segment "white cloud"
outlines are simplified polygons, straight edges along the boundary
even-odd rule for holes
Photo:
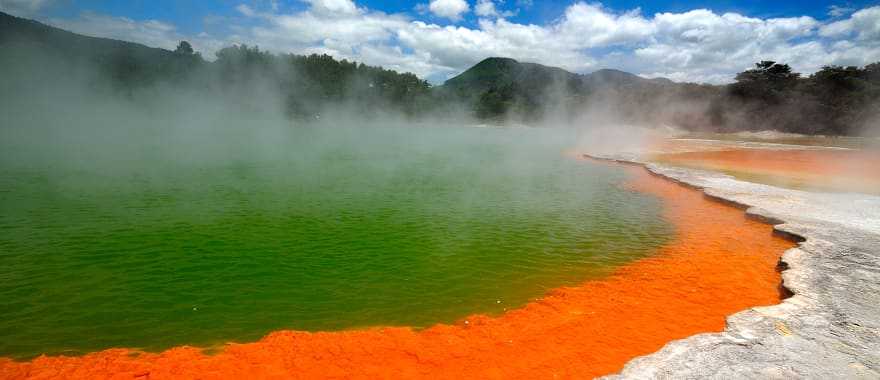
[[[656,29],[644,45],[634,50],[635,59],[644,69],[670,73],[671,77],[678,73],[690,73],[692,80],[719,82],[732,79],[733,74],[763,59],[768,59],[792,63],[797,67],[798,63],[794,59],[794,52],[809,45],[798,45],[791,41],[810,36],[818,25],[817,21],[809,17],[766,19],[750,18],[734,13],[716,14],[708,10],[694,10],[683,13],[663,13],[655,15],[652,22]]]
[[[428,7],[431,13],[439,17],[446,18],[456,22],[461,19],[463,14],[468,12],[470,9],[469,4],[464,0],[431,0]]]
[[[78,33],[91,36],[110,38],[140,43],[149,46],[173,50],[181,40],[189,40],[196,51],[214,53],[227,43],[204,33],[194,36],[187,36],[179,33],[174,25],[156,20],[137,21],[126,17],[116,17],[90,12],[83,12],[78,17],[69,19],[49,19],[49,23],[57,27]]]
[[[567,43],[578,48],[585,48],[623,44],[630,44],[644,40],[655,32],[655,26],[648,20],[642,17],[638,9],[618,15],[605,10],[599,5],[589,4],[578,2],[568,7],[561,22],[554,26],[556,34],[565,39]]]
[[[137,42],[152,46],[166,48],[174,48],[179,40],[175,26],[156,20],[137,21],[124,17],[114,17],[92,12],[85,12],[75,19],[52,19],[51,23],[56,26],[79,33],[92,36],[98,36]]]
[[[518,12],[506,10],[500,10],[496,7],[496,3],[492,0],[478,0],[474,8],[474,11],[477,16],[486,18],[499,17],[501,18],[513,16]],[[504,2],[503,0],[499,0],[498,3],[503,4]]]
[[[828,15],[832,17],[840,17],[850,13],[854,11],[855,9],[850,7],[834,5],[830,5],[828,9]]]
[[[243,15],[248,17],[252,17],[256,15],[256,11],[255,11],[249,6],[245,4],[239,4],[235,9]]]
[[[823,26],[820,30],[821,35],[827,37],[838,37],[850,35],[855,35],[858,40],[871,41],[875,42],[880,41],[880,5],[860,10],[854,13],[847,19],[834,22]]]
[[[491,0],[478,0],[475,6],[474,12],[477,16],[486,17],[494,17],[498,15],[498,12],[493,1]]]
[[[329,43],[342,44],[352,48],[365,44],[386,41],[391,38],[396,30],[407,27],[408,21],[401,16],[387,15],[379,12],[350,14],[342,13],[326,14],[309,10],[304,12],[286,15],[272,15],[266,17],[268,25],[255,27],[251,31],[254,42],[259,42],[280,51],[296,51],[303,47]]]
[[[0,0],[0,11],[6,12],[18,16],[30,16],[52,5],[56,1],[52,0]]]
[[[352,0],[306,0],[311,6],[312,11],[323,14],[328,14],[332,15],[336,14],[349,15],[353,15],[359,13],[358,9]]]
[[[437,80],[459,72],[489,56],[503,56],[560,67],[577,72],[587,72],[602,68],[617,68],[650,77],[664,76],[672,79],[716,83],[730,81],[736,73],[766,59],[789,63],[798,71],[808,74],[827,64],[861,65],[880,60],[880,7],[864,8],[843,19],[820,21],[809,17],[759,18],[733,13],[720,14],[704,9],[644,16],[638,9],[620,12],[595,4],[576,2],[567,7],[558,19],[543,25],[514,23],[504,18],[495,6],[501,2],[478,1],[474,10],[480,18],[475,26],[440,25],[399,14],[388,14],[357,6],[351,0],[309,0],[307,9],[294,12],[273,12],[269,6],[258,10],[245,5],[236,8],[246,19],[231,17],[219,25],[228,29],[223,37],[182,35],[173,25],[154,20],[140,21],[85,12],[77,18],[52,20],[55,25],[86,34],[129,40],[171,49],[182,39],[187,39],[208,58],[223,45],[246,43],[276,52],[321,53],[410,72]]]

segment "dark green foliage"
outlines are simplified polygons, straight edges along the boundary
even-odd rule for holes
[[[427,82],[410,73],[401,73],[345,60],[339,61],[326,54],[303,56],[290,54],[276,55],[245,44],[222,49],[217,54],[218,60],[211,65],[220,73],[221,83],[225,86],[238,87],[257,84],[264,84],[279,92],[283,98],[286,112],[292,117],[319,117],[323,107],[332,104],[345,104],[355,111],[373,113],[384,108],[400,111],[410,115],[415,114],[419,100],[427,95],[430,87]]]
[[[279,97],[289,116],[315,118],[328,106],[344,104],[359,112],[373,113],[386,109],[413,115],[427,100],[430,90],[429,83],[410,73],[405,74],[344,60],[338,61],[328,55],[299,56],[290,54],[276,55],[253,46],[241,45],[226,47],[217,52],[216,62],[204,61],[187,41],[181,41],[174,51],[147,47],[139,44],[100,38],[86,37],[0,12],[0,46],[6,54],[28,58],[3,60],[0,75],[28,71],[52,71],[59,77],[79,75],[75,68],[90,68],[95,84],[108,84],[117,91],[128,96],[134,91],[161,85],[185,85],[205,92],[204,96],[217,96],[213,88],[225,95],[236,94],[241,97]],[[20,62],[36,63],[36,70],[31,70]]]
[[[810,76],[801,89],[820,105],[824,118],[823,122],[835,133],[859,132],[848,130],[852,127],[861,125],[870,118],[879,116],[880,110],[880,76],[877,71],[878,64],[874,63],[862,69],[852,66],[845,67],[837,66],[825,66],[819,71]]]
[[[484,119],[500,119],[541,120],[551,115],[563,121],[577,121],[579,115],[592,120],[603,117],[615,122],[655,125],[669,124],[692,130],[711,131],[775,130],[808,134],[825,134],[840,135],[860,133],[871,121],[880,119],[880,63],[869,64],[863,68],[828,66],[806,78],[793,71],[789,65],[770,61],[758,62],[754,68],[737,74],[735,83],[725,86],[675,83],[666,79],[647,79],[617,70],[601,70],[585,75],[577,75],[557,68],[518,62],[508,58],[489,58],[445,83],[438,91],[469,106],[475,116]]]
[[[175,82],[180,80],[204,62],[198,54],[182,54],[123,41],[82,36],[33,21],[19,18],[0,12],[0,45],[6,54],[12,54],[25,61],[29,61],[37,55],[50,55],[63,61],[43,62],[41,65],[58,67],[78,65],[86,65],[97,68],[99,72],[112,79],[112,85],[121,91],[128,92],[139,86],[168,81]]]
[[[188,41],[181,41],[178,45],[174,52],[178,54],[189,55],[195,54],[194,53],[194,51],[191,45]]]
[[[694,117],[683,118],[666,110],[670,96],[689,97],[684,88],[696,87],[698,94],[703,95],[712,89],[695,85],[679,84],[663,79],[647,79],[621,71],[604,69],[585,75],[574,74],[558,68],[529,63],[521,63],[509,58],[488,58],[458,76],[447,81],[438,91],[454,98],[470,107],[476,117],[484,119],[512,119],[530,122],[535,121],[572,122],[582,118],[586,110],[615,120],[634,123],[656,122],[659,113],[666,123],[680,118],[681,123],[693,123]],[[704,102],[705,96],[695,98],[700,102]]]
[[[794,89],[801,74],[793,73],[789,65],[785,64],[781,64],[771,61],[763,61],[756,64],[756,68],[748,70],[737,74],[735,83],[730,86],[731,93],[741,97],[762,99],[767,103],[778,103],[785,97],[786,93]]]
[[[860,133],[870,121],[877,117],[880,97],[880,81],[877,74],[878,63],[859,68],[854,66],[826,66],[809,77],[803,78],[797,73],[792,72],[788,65],[767,61],[756,63],[756,68],[739,73],[736,77],[736,82],[728,86],[726,92],[714,100],[710,110],[713,121],[724,130],[760,130],[773,129],[788,132],[812,134],[847,135]]]
[[[521,63],[513,59],[492,57],[486,59],[459,75],[447,81],[438,91],[455,101],[470,105],[475,116],[485,119],[496,119],[504,117],[511,117],[527,120],[534,120],[543,117],[546,110],[544,106],[548,99],[556,99],[558,94],[568,94],[573,97],[582,91],[581,76],[558,68],[529,63]]]
[[[293,74],[285,85],[289,87],[296,87],[311,95],[311,99],[319,99],[324,102],[340,103],[346,102],[362,111],[366,112],[384,107],[389,107],[413,115],[417,111],[416,107],[420,98],[427,96],[430,87],[427,82],[410,73],[401,74],[394,71],[345,60],[338,61],[326,54],[322,55],[313,54],[308,56],[284,55],[279,58],[291,67]]]
[[[278,55],[247,45],[230,46],[218,51],[216,62],[206,62],[187,41],[181,41],[173,52],[122,41],[82,36],[0,12],[0,78],[28,73],[40,81],[74,75],[72,67],[94,68],[94,86],[109,84],[113,90],[129,96],[134,91],[160,85],[186,85],[210,96],[237,96],[242,99],[265,99],[270,93],[290,117],[313,119],[342,105],[359,114],[371,115],[386,111],[400,113],[413,117],[469,114],[479,119],[500,121],[607,122],[656,125],[666,124],[701,131],[777,130],[811,134],[854,134],[880,118],[880,62],[861,67],[828,66],[804,79],[788,65],[765,60],[736,76],[736,82],[726,86],[675,83],[667,79],[648,79],[618,70],[601,70],[582,76],[558,68],[521,62],[508,58],[488,58],[436,88],[413,74],[397,72],[323,55]]]

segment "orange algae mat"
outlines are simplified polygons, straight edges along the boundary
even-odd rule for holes
[[[856,191],[880,194],[880,150],[820,150],[816,149],[800,150],[742,149],[728,149],[717,151],[701,151],[655,155],[652,160],[669,164],[725,171],[744,179],[791,187],[835,191]]]
[[[664,204],[664,216],[676,225],[676,236],[653,256],[626,265],[607,278],[586,282],[576,287],[561,288],[536,301],[496,317],[473,315],[453,325],[438,325],[421,331],[403,327],[330,332],[277,331],[252,344],[230,344],[211,356],[196,348],[178,347],[159,353],[145,353],[124,349],[112,349],[77,357],[40,357],[26,363],[0,358],[0,378],[133,379],[195,378],[204,379],[271,378],[482,378],[587,378],[619,371],[629,359],[656,351],[669,341],[704,332],[723,331],[726,316],[753,306],[779,303],[781,278],[775,267],[782,252],[795,244],[773,235],[771,226],[746,218],[741,210],[707,199],[697,191],[651,175],[641,167],[621,166],[633,174],[627,188],[661,197]]]

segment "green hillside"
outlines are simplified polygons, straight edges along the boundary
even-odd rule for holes
[[[175,52],[124,41],[84,36],[0,12],[0,95],[14,96],[37,85],[58,87],[74,78],[85,78],[91,91],[106,90],[127,96],[158,85],[195,89],[208,98],[238,96],[243,103],[274,96],[290,118],[314,119],[343,105],[349,110],[366,116],[394,113],[415,119],[437,117],[537,124],[585,124],[606,123],[674,126],[702,131],[776,130],[809,134],[847,135],[869,130],[880,118],[880,62],[860,67],[827,66],[807,77],[793,71],[789,65],[770,61],[759,62],[754,68],[738,74],[734,83],[727,85],[677,83],[664,78],[648,79],[619,70],[603,69],[587,74],[575,74],[559,68],[498,57],[487,58],[435,88],[417,76],[322,55],[275,54],[242,44],[218,50],[216,62],[206,61],[183,40]]]
[[[60,86],[75,79],[88,81],[87,86],[95,91],[108,87],[117,94],[128,95],[160,85],[185,88],[203,92],[206,97],[239,96],[245,101],[252,100],[254,91],[260,91],[258,98],[277,97],[289,116],[299,118],[318,118],[324,108],[346,102],[354,111],[369,112],[385,109],[413,115],[427,98],[430,87],[427,82],[410,73],[401,73],[346,60],[337,60],[327,55],[273,54],[245,44],[227,47],[217,52],[217,61],[206,61],[184,41],[173,51],[117,40],[84,36],[0,12],[0,48],[5,53],[0,56],[0,79],[6,79],[0,88],[4,93],[13,94],[33,84]]]

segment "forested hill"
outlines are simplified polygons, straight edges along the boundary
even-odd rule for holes
[[[448,88],[467,93],[484,91],[494,87],[518,84],[528,87],[551,83],[571,84],[576,85],[580,76],[556,67],[550,67],[532,63],[521,63],[511,58],[491,57],[480,62],[457,76],[446,81],[444,85]]]
[[[387,110],[413,115],[421,109],[429,94],[430,84],[411,73],[403,73],[322,55],[271,54],[256,47],[241,45],[227,47],[217,52],[217,60],[209,63],[186,42],[182,40],[175,51],[149,47],[136,43],[84,36],[0,12],[0,80],[25,77],[43,83],[52,78],[64,80],[72,76],[83,77],[91,81],[90,88],[109,87],[125,96],[155,85],[179,86],[206,91],[205,96],[252,93],[257,88],[276,96],[290,117],[310,118],[319,117],[323,109],[343,103],[354,111]]]
[[[880,123],[880,63],[859,67],[828,66],[810,76],[802,76],[783,63],[765,61],[737,75],[734,83],[725,86],[676,82],[664,78],[648,79],[618,70],[605,69],[588,74],[577,74],[558,68],[497,57],[485,59],[441,86],[433,87],[418,76],[321,55],[274,54],[243,44],[220,49],[214,62],[204,60],[185,40],[173,51],[122,41],[84,36],[0,12],[0,96],[12,96],[30,85],[59,86],[72,78],[87,78],[90,91],[108,91],[130,97],[141,89],[158,86],[194,88],[206,97],[237,96],[245,103],[250,99],[272,97],[290,118],[313,119],[342,105],[359,114],[395,113],[415,118],[451,115],[503,123],[511,121],[538,124],[570,124],[621,123],[654,126],[664,124],[701,131],[777,130],[798,133],[840,135],[857,134]]]
[[[491,57],[485,59],[457,76],[448,80],[443,84],[447,88],[469,93],[484,91],[491,88],[517,84],[525,88],[536,88],[550,85],[559,86],[567,90],[576,91],[584,91],[592,87],[616,87],[674,83],[666,78],[654,79],[646,79],[633,74],[618,70],[610,69],[602,69],[585,75],[572,73],[560,68],[547,66],[533,63],[519,62],[511,58]]]
[[[563,121],[578,117],[591,105],[601,106],[604,110],[603,114],[617,118],[626,118],[633,122],[642,122],[641,115],[654,114],[653,109],[662,106],[651,104],[651,97],[659,93],[667,93],[676,89],[683,90],[691,85],[678,84],[665,79],[647,79],[620,70],[604,69],[586,75],[572,73],[560,68],[531,63],[520,62],[509,58],[492,57],[484,60],[457,76],[448,80],[436,92],[469,104],[477,116],[488,119],[513,118],[528,121],[545,119],[551,117]],[[621,112],[628,107],[627,101],[641,108],[639,112]]]
[[[200,56],[192,52],[190,47],[188,51],[177,53],[163,49],[150,47],[135,43],[110,39],[84,36],[0,12],[0,47],[9,61],[3,60],[4,69],[17,64],[33,69],[42,67],[48,70],[61,70],[66,66],[70,68],[86,65],[114,80],[116,85],[123,87],[131,87],[168,79],[178,79],[183,74],[203,62]]]
[[[29,43],[41,46],[42,48],[62,51],[66,54],[79,56],[94,55],[103,56],[126,53],[145,60],[166,60],[173,59],[174,55],[169,51],[158,48],[153,48],[135,43],[111,39],[90,37],[77,34],[27,19],[16,17],[0,11],[0,44],[6,45],[20,43]]]
[[[603,119],[650,125],[667,124],[694,130],[717,131],[771,130],[809,134],[850,135],[880,128],[880,62],[861,67],[827,66],[807,77],[793,71],[789,65],[770,61],[758,62],[754,68],[739,73],[734,83],[727,85],[712,85],[674,82],[664,78],[648,79],[618,70],[605,69],[581,76],[558,68],[522,62],[507,58],[488,58],[448,81],[436,91],[446,97],[466,102],[477,116],[485,119],[552,120],[577,123],[586,119]]]

